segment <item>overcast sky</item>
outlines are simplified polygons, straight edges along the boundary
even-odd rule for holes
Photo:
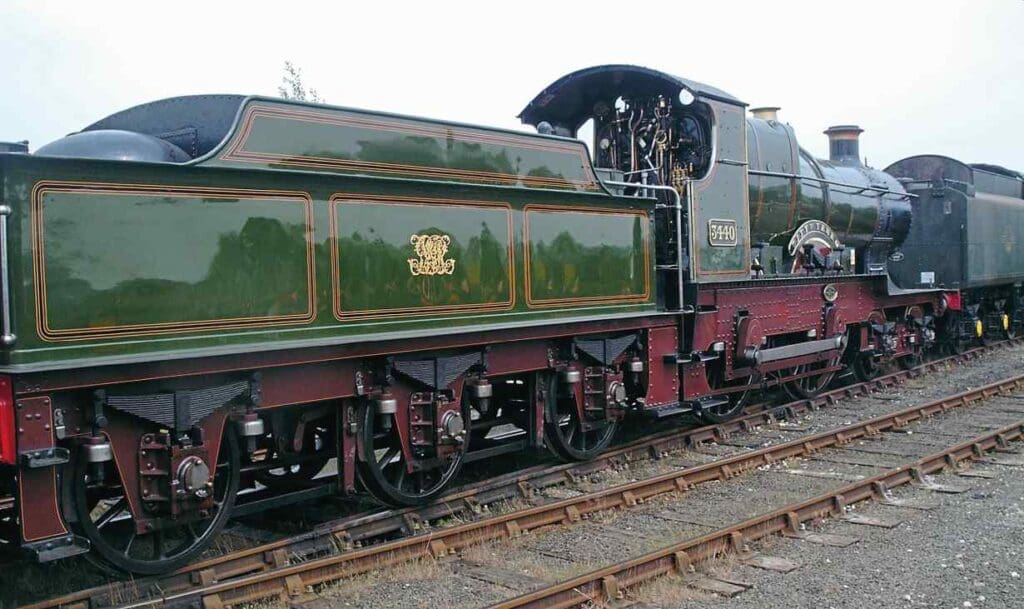
[[[781,105],[780,118],[794,125],[803,146],[821,157],[828,153],[822,130],[834,123],[857,123],[865,129],[860,152],[877,168],[914,153],[941,153],[969,162],[989,162],[1024,170],[1024,0],[849,1],[673,2],[616,1],[558,2],[354,2],[144,2],[0,0],[0,140],[30,139],[33,149],[121,109],[163,97],[200,93],[275,94],[286,58],[302,69],[305,81],[333,104],[520,129],[516,116],[534,94],[566,72],[601,63],[636,63],[718,86],[752,105]]]

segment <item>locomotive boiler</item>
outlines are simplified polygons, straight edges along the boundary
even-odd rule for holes
[[[824,234],[815,236],[819,245],[846,253],[836,260],[843,267],[861,273],[883,273],[886,269],[886,258],[892,249],[905,239],[911,224],[911,204],[903,188],[890,174],[864,166],[860,160],[858,139],[862,130],[856,125],[831,126],[825,133],[829,138],[830,154],[827,160],[816,159],[797,143],[792,127],[777,120],[777,108],[757,108],[747,121],[748,171],[750,186],[751,237],[762,264],[770,268],[785,260],[792,259],[802,265],[800,246],[813,241],[795,232],[805,220],[823,221],[831,230],[818,229]]]
[[[664,418],[690,412],[711,423],[735,417],[755,389],[780,388],[796,397],[814,396],[848,368],[864,379],[889,362],[911,363],[950,336],[961,342],[960,299],[989,298],[1016,280],[1016,266],[1000,267],[992,284],[912,284],[898,268],[933,254],[915,214],[931,214],[958,192],[982,200],[971,188],[928,184],[911,168],[894,178],[860,164],[855,126],[832,127],[830,160],[817,160],[800,148],[790,127],[763,111],[748,119],[745,103],[714,87],[642,67],[615,65],[583,69],[557,80],[532,100],[520,115],[538,134],[262,97],[212,95],[171,98],[118,112],[31,154],[21,147],[0,154],[0,488],[4,539],[44,562],[89,551],[117,569],[144,574],[173,570],[202,553],[231,516],[327,495],[365,492],[392,506],[429,503],[451,484],[465,463],[545,447],[564,459],[590,459],[608,446],[625,416]],[[1002,302],[1010,321],[991,326],[1004,336],[1020,328],[1019,298]],[[966,259],[971,281],[989,264],[988,254]],[[592,148],[573,138],[588,120],[593,126]]]

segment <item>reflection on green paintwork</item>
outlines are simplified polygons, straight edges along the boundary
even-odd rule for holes
[[[186,329],[235,320],[247,323],[286,318],[294,322],[312,316],[311,276],[306,235],[306,201],[302,199],[197,197],[188,195],[168,196],[139,193],[54,192],[43,193],[42,216],[45,328],[52,337],[115,331]]]
[[[341,200],[334,203],[337,246],[334,268],[338,274],[338,291],[335,296],[337,316],[343,319],[348,317],[411,314],[444,310],[511,309],[513,284],[509,253],[511,242],[511,210],[501,205],[465,205],[441,203]],[[420,261],[411,242],[412,235],[431,235],[448,236],[450,240],[442,259],[454,261],[452,274],[413,274],[409,260]]]
[[[591,300],[630,301],[647,299],[649,292],[649,262],[646,216],[634,213],[595,213],[537,208],[528,208],[526,214],[528,241],[528,303],[541,305],[563,301]]]
[[[789,209],[791,204],[792,180],[785,178],[758,176],[751,176],[749,190],[751,226],[756,228],[756,232],[752,237],[753,242],[767,241],[771,236],[789,231]]]
[[[286,105],[259,102],[247,110],[248,129],[243,129],[224,155],[205,164],[245,162],[280,168],[302,167],[317,170],[400,174],[452,180],[512,183],[526,186],[596,188],[583,145],[578,142],[559,142],[528,135],[501,134],[464,127],[444,126],[410,119],[388,118],[340,110],[297,111]]]
[[[824,220],[829,224],[843,244],[861,244],[870,239],[878,222],[879,194],[871,186],[885,185],[879,174],[869,169],[832,163],[826,160],[815,160],[805,151],[798,147],[791,127],[775,122],[750,119],[747,130],[749,142],[753,144],[748,156],[754,174],[750,176],[749,197],[752,243],[767,242],[777,245],[785,245],[796,228],[808,220]],[[789,165],[796,158],[799,178],[759,175],[761,171],[790,172]]]

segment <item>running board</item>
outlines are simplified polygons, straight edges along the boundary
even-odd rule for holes
[[[654,408],[645,409],[641,412],[647,417],[658,420],[670,417],[693,412],[693,408],[677,402],[659,406]]]
[[[40,541],[23,543],[22,548],[39,563],[49,562],[89,552],[91,545],[88,539],[72,534],[68,534],[57,538],[48,538]]]
[[[714,408],[721,406],[725,406],[730,403],[728,399],[717,397],[704,397],[690,402],[693,406],[693,410],[698,413],[703,410]]]
[[[729,404],[729,399],[714,397],[707,397],[700,399],[663,405],[658,407],[644,410],[643,414],[648,417],[654,419],[663,419],[674,416],[685,414],[699,413],[703,410],[724,406]]]

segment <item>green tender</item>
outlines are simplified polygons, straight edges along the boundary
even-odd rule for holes
[[[314,172],[137,163],[0,155],[3,202],[14,210],[8,218],[8,247],[15,344],[2,351],[4,372],[28,371],[403,338],[655,313],[652,200],[614,197],[606,192]]]

